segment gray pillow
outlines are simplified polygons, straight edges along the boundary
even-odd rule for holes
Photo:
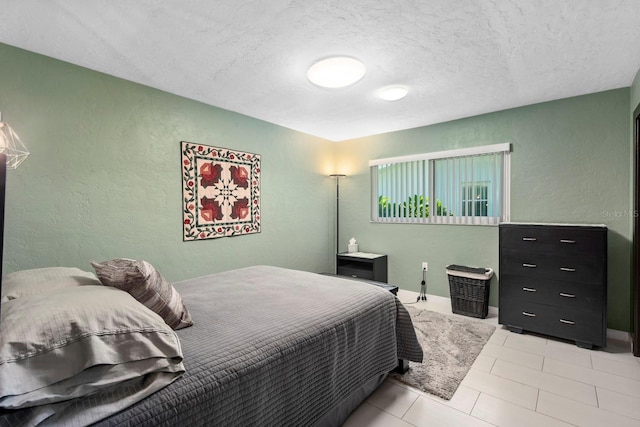
[[[126,292],[99,284],[95,286],[71,287],[48,293],[36,294],[8,301],[2,305],[0,327],[0,408],[15,409],[54,403],[91,394],[134,378],[156,372],[164,375],[164,384],[168,384],[184,372],[180,343],[176,333],[167,326],[158,315],[140,304]]]
[[[2,292],[0,296],[0,302],[4,302],[25,296],[48,292],[63,288],[87,285],[99,285],[100,283],[93,273],[84,271],[77,268],[69,267],[48,267],[43,268],[24,270],[18,271],[8,274],[2,278]]]
[[[193,324],[190,314],[176,289],[148,262],[121,258],[101,263],[91,262],[100,281],[105,285],[115,287],[127,291],[136,299],[162,317],[167,324],[175,330],[187,327]]]

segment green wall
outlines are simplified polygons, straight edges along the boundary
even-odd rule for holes
[[[453,263],[498,268],[497,227],[479,226],[374,224],[369,222],[369,159],[506,142],[512,142],[512,221],[602,223],[609,226],[609,328],[629,330],[631,207],[629,106],[640,102],[640,77],[632,87],[509,110],[420,128],[334,143],[12,47],[0,44],[0,109],[33,153],[19,169],[8,171],[5,232],[4,272],[56,264],[90,269],[88,261],[124,257],[147,259],[173,281],[252,264],[268,264],[317,272],[333,270],[335,182],[326,176],[335,171],[350,175],[341,182],[340,250],[345,250],[348,239],[356,236],[361,250],[389,254],[389,281],[409,290],[419,291],[422,261],[429,261],[428,293],[449,296],[444,266]],[[180,154],[181,139],[262,154],[262,234],[194,242],[182,242]],[[493,279],[490,304],[497,307],[497,279]]]
[[[609,328],[629,331],[629,292],[631,223],[630,216],[630,168],[629,89],[626,88],[503,111],[425,127],[347,141],[339,144],[338,159],[350,168],[349,177],[341,183],[340,220],[341,250],[345,250],[348,239],[354,236],[359,242],[360,250],[389,254],[389,281],[405,289],[420,291],[421,261],[429,261],[427,281],[428,293],[443,296],[449,295],[445,266],[451,264],[490,267],[497,271],[497,277],[491,283],[490,305],[498,306],[498,227],[479,226],[415,224],[378,224],[370,222],[369,160],[387,157],[507,142],[512,142],[511,220],[517,222],[595,223],[608,225],[609,232]]]
[[[8,170],[4,254],[4,272],[44,266],[74,266],[91,271],[89,261],[125,257],[149,260],[170,280],[174,281],[247,265],[266,264],[319,272],[333,270],[333,207],[335,183],[326,176],[332,172],[334,143],[29,52],[0,44],[0,110],[32,153],[18,170]],[[193,242],[182,242],[180,140],[262,154],[262,232],[258,234]]]

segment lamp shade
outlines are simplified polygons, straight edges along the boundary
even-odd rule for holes
[[[6,154],[6,164],[8,168],[15,169],[27,158],[30,153],[26,148],[16,133],[9,124],[3,121],[0,112],[0,154]]]

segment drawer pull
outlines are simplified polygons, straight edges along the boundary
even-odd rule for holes
[[[351,277],[355,278],[359,278],[358,277],[356,274],[352,274]]]
[[[523,287],[522,290],[528,292],[537,292],[537,290],[533,288]]]
[[[561,243],[574,244],[577,242],[574,240],[565,239],[561,239],[560,241]]]
[[[574,272],[577,270],[574,268],[561,267],[560,269],[561,271],[570,272]]]
[[[566,324],[571,325],[575,325],[575,322],[573,321],[563,319],[559,319],[560,322]]]
[[[536,268],[537,266],[538,265],[534,264],[523,263],[522,266],[528,268]]]
[[[529,317],[535,317],[537,316],[533,313],[531,313],[523,311],[522,314]]]
[[[562,293],[562,291],[559,295],[563,297],[571,298],[575,298],[575,294]]]
[[[523,237],[522,240],[525,241],[537,241],[537,238],[533,237]]]

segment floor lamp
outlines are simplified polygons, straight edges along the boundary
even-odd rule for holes
[[[335,220],[336,248],[334,257],[335,265],[335,273],[338,274],[337,267],[338,269],[337,260],[337,255],[339,252],[339,186],[340,178],[344,178],[347,176],[344,174],[331,174],[330,177],[335,178],[336,182],[336,222]]]

